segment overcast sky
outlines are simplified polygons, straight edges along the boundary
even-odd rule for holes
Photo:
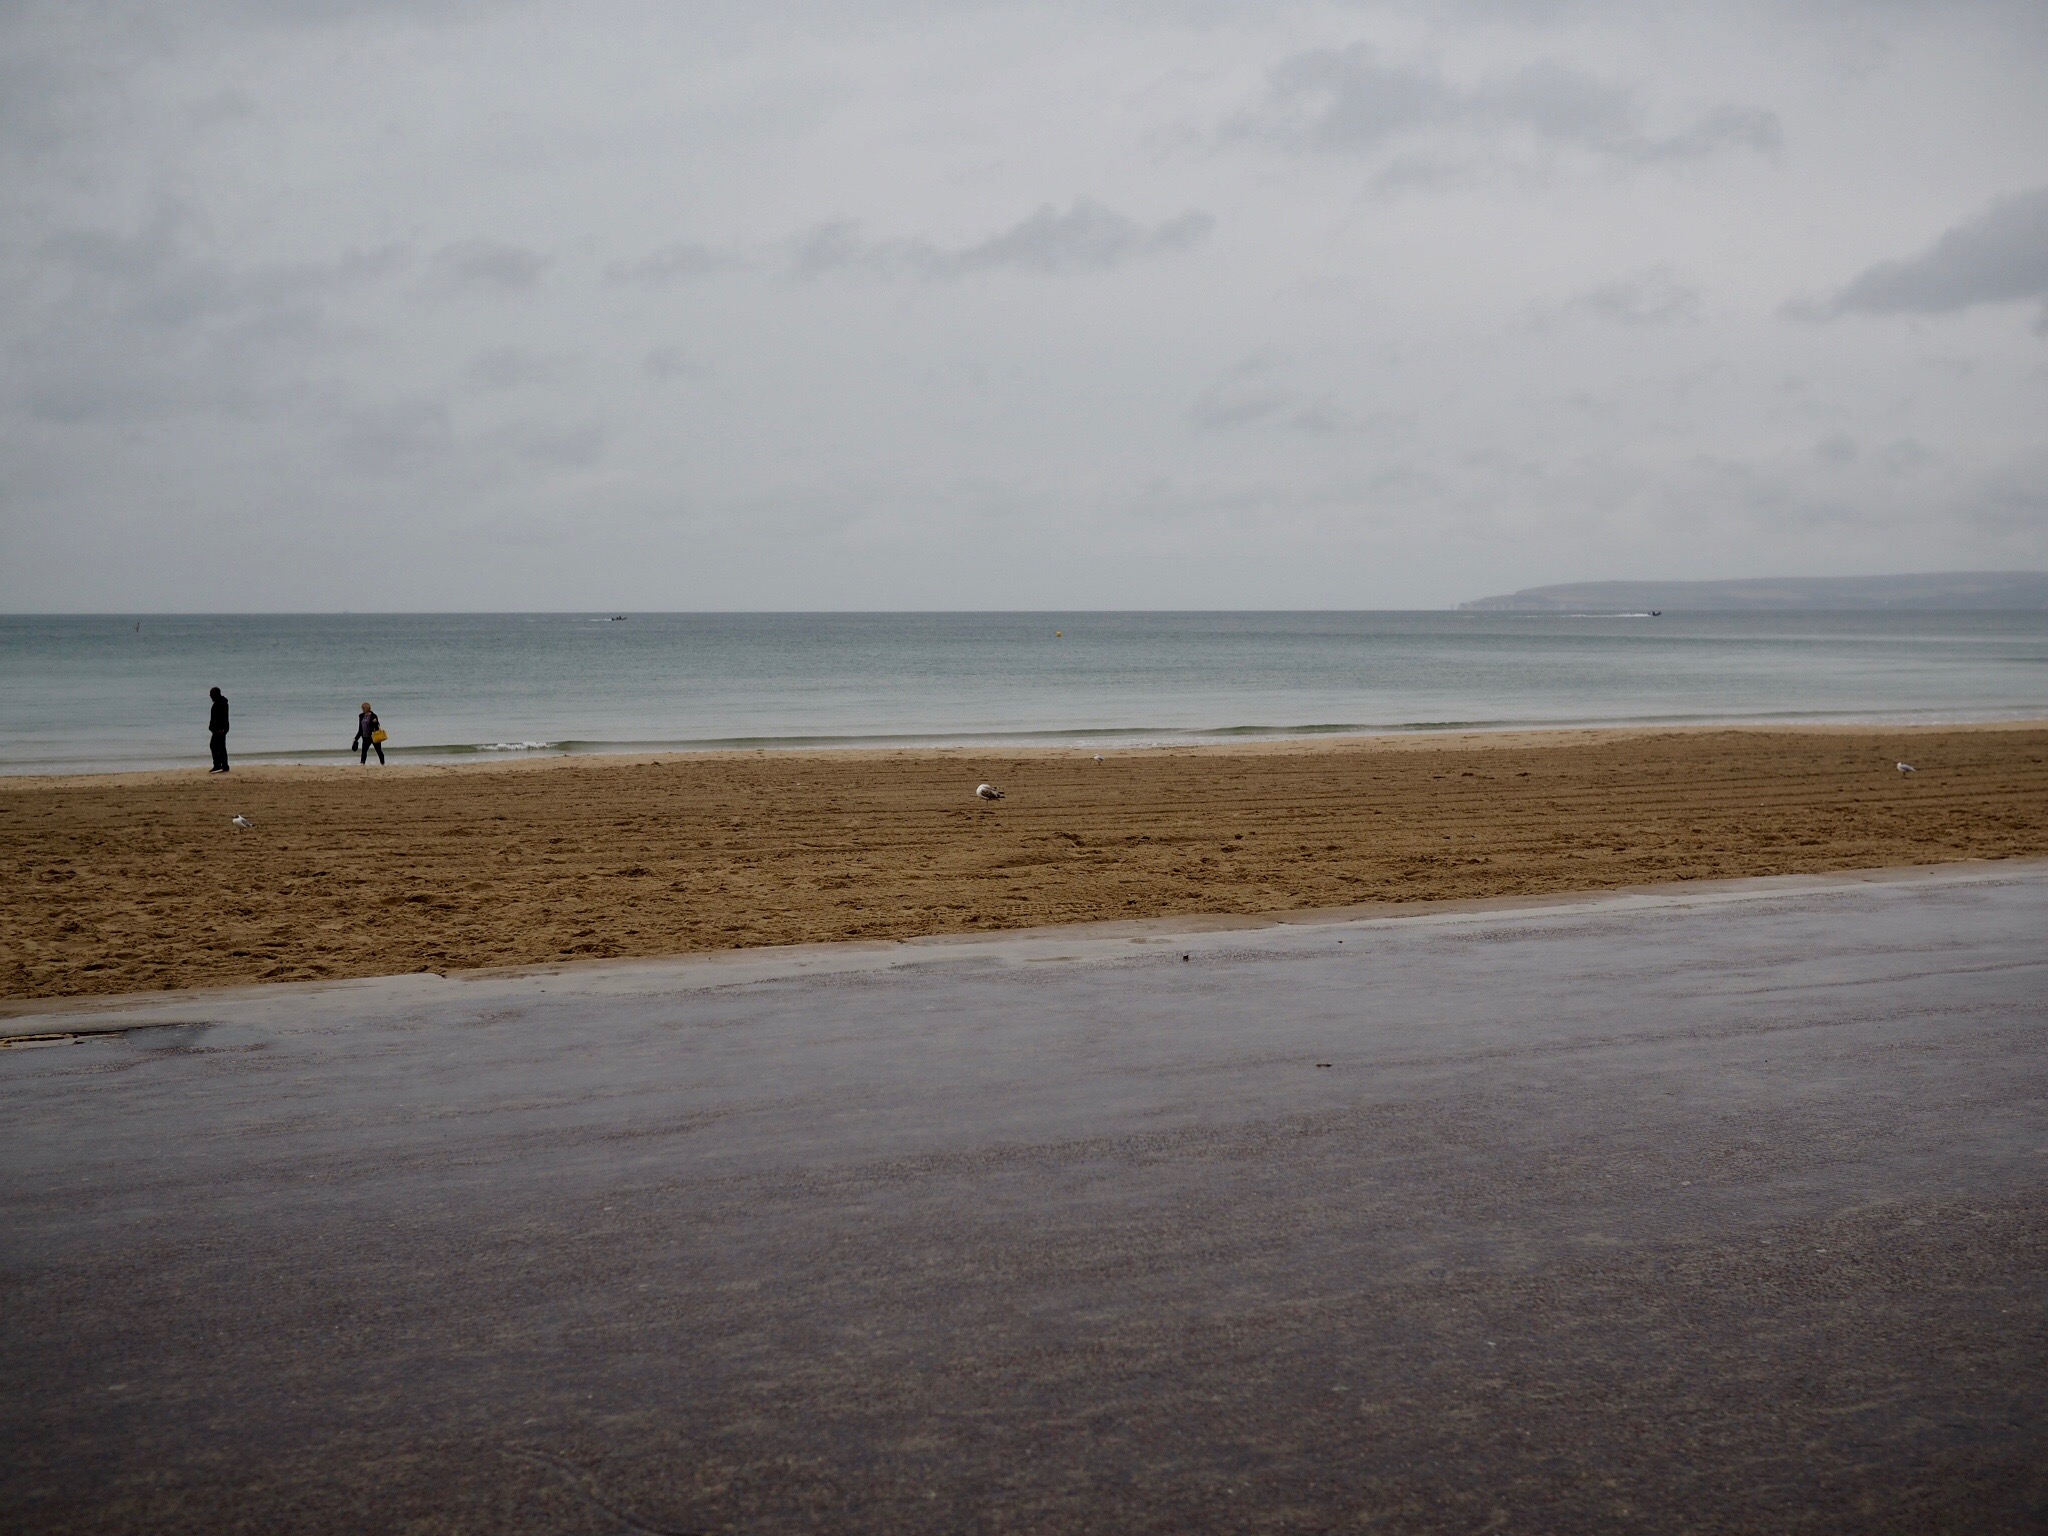
[[[0,4],[0,607],[12,609],[1429,607],[1545,581],[2048,566],[2048,7],[2037,3],[1693,4],[884,3],[817,5],[285,0]]]

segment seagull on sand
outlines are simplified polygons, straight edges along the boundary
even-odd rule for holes
[[[1898,772],[1903,776],[1912,774],[1916,772],[1915,766],[1911,764],[1903,762],[1897,762],[1895,766]]]
[[[975,792],[980,799],[988,801],[1005,799],[1004,792],[987,783],[979,784]]]
[[[231,818],[232,825],[241,830],[252,830],[255,824],[250,819],[243,815],[237,814]]]

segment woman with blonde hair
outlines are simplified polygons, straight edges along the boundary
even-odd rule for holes
[[[384,742],[388,735],[382,728],[378,717],[367,700],[361,706],[355,739],[351,743],[352,748],[360,746],[359,763],[366,764],[369,753],[374,748],[381,764],[385,762]]]

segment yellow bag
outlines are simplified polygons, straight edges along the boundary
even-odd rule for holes
[[[371,739],[373,743],[380,744],[388,740],[388,733],[381,728],[372,732]]]

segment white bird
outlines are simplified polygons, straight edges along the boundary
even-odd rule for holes
[[[1895,766],[1897,770],[1902,776],[1913,774],[1916,770],[1915,766],[1911,764],[1903,762],[1897,762]]]
[[[1096,754],[1093,759],[1094,761],[1099,763],[1105,761],[1104,755]]]
[[[240,830],[252,830],[255,824],[250,819],[243,815],[237,814],[231,818],[232,824]]]
[[[987,783],[979,784],[975,792],[979,798],[989,801],[1005,799],[1004,792]]]

